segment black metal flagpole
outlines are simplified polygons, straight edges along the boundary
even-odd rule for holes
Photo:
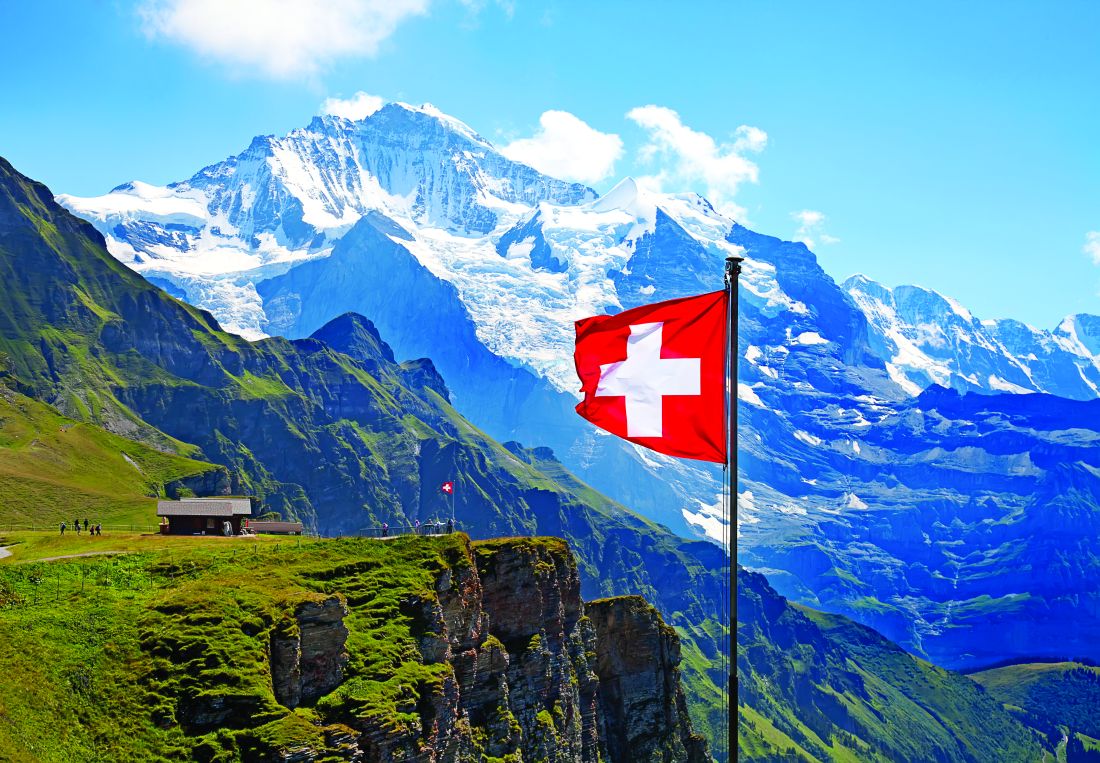
[[[728,382],[727,397],[727,468],[730,513],[728,530],[729,536],[730,569],[729,578],[730,613],[729,627],[730,633],[730,671],[728,689],[728,729],[729,761],[739,760],[737,724],[738,689],[737,666],[737,605],[738,459],[737,455],[738,425],[737,405],[738,397],[738,326],[739,322],[738,283],[743,257],[728,256],[725,265],[725,284],[728,302],[727,351],[726,365]]]

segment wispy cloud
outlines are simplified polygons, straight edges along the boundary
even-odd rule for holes
[[[387,102],[381,97],[360,91],[350,98],[344,99],[332,97],[326,98],[320,107],[320,114],[337,116],[352,120],[361,120],[379,110]]]
[[[540,116],[540,126],[534,136],[513,141],[500,150],[506,157],[526,164],[551,176],[586,183],[595,183],[612,175],[616,163],[623,155],[623,142],[617,134],[601,132],[569,112],[551,109]]]
[[[1095,264],[1100,265],[1100,231],[1091,231],[1086,234],[1086,242],[1083,247],[1083,251],[1090,256]]]
[[[461,4],[473,15],[478,15],[484,10],[489,3],[489,0],[460,0]],[[509,20],[514,19],[515,9],[515,4],[514,0],[495,0],[495,4]]]
[[[275,79],[307,79],[317,76],[327,65],[340,58],[376,55],[381,43],[391,35],[403,20],[427,11],[428,0],[144,0],[137,8],[144,30],[151,38],[162,38],[190,49],[203,58],[221,63],[241,72],[255,73]]]
[[[791,213],[791,217],[799,224],[795,234],[797,239],[812,249],[817,243],[826,244],[834,244],[839,243],[840,239],[830,235],[823,230],[824,224],[827,218],[825,214],[816,210],[804,209]]]
[[[648,139],[639,151],[639,161],[656,165],[657,173],[639,179],[644,185],[661,189],[672,184],[681,188],[694,186],[720,210],[732,217],[743,219],[746,211],[732,200],[743,183],[757,183],[759,174],[758,166],[744,154],[761,152],[767,144],[767,134],[761,129],[745,125],[738,127],[729,141],[720,143],[709,135],[686,126],[676,111],[662,106],[648,105],[632,109],[626,116],[647,131]]]

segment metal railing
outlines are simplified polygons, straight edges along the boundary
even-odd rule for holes
[[[387,537],[407,535],[422,535],[426,536],[443,535],[460,530],[458,523],[447,523],[427,523],[419,526],[413,525],[398,525],[386,527],[378,526],[367,527],[348,533],[342,533],[339,537]]]

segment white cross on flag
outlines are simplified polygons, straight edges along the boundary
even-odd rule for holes
[[[453,494],[454,488],[454,484],[452,481],[448,481],[441,484],[440,491],[448,495]]]
[[[724,291],[637,307],[615,315],[589,318],[576,322],[575,363],[585,399],[575,408],[580,415],[605,430],[656,451],[675,456],[723,463],[726,459],[725,426],[726,385],[727,297]]]

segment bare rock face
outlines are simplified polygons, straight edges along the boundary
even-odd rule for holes
[[[293,613],[280,624],[271,640],[271,671],[275,697],[284,707],[292,708],[312,702],[336,688],[343,681],[343,670],[349,658],[344,648],[349,633],[343,622],[348,610],[342,597],[332,596],[320,602],[305,602],[297,606]]]
[[[595,650],[595,634],[583,613],[579,577],[574,558],[563,541],[524,539],[467,547],[468,557],[438,575],[434,597],[409,600],[403,608],[420,632],[419,647],[425,664],[448,664],[454,673],[421,697],[417,707],[421,725],[412,732],[396,733],[363,727],[360,745],[367,760],[439,763],[493,759],[555,763],[593,763],[605,757],[599,733],[598,683],[589,661]]]
[[[675,631],[664,623],[657,611],[640,597],[627,596],[588,602],[586,610],[596,633],[596,672],[599,677],[599,697],[604,723],[604,733],[609,760],[613,763],[703,763],[710,760],[704,740],[693,734],[680,681],[680,641]]]
[[[165,484],[165,490],[168,497],[174,499],[187,495],[213,496],[230,495],[233,490],[233,475],[224,467],[218,467],[202,473],[185,477]]]
[[[478,571],[483,585],[483,609],[488,616],[490,632],[507,656],[508,711],[520,729],[523,741],[521,750],[524,760],[592,762],[602,757],[597,700],[598,681],[589,660],[595,649],[595,634],[585,616],[580,593],[580,581],[574,558],[563,541],[532,539],[480,545],[477,550]]]

